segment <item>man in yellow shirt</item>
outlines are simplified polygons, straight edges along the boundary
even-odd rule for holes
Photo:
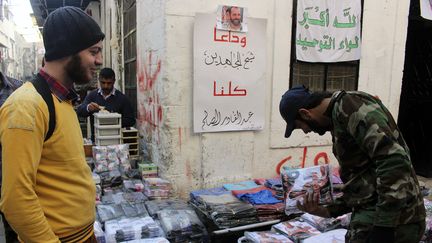
[[[73,90],[73,84],[85,84],[91,80],[102,63],[102,42],[104,35],[95,21],[78,7],[63,7],[54,11],[47,17],[43,30],[43,35],[45,50],[45,65],[39,72],[35,79],[47,85],[51,93],[55,110],[55,129],[51,136],[45,141],[49,129],[50,113],[47,104],[31,82],[26,83],[12,94],[0,109],[0,139],[2,146],[3,172],[0,208],[6,218],[23,242],[95,242],[93,228],[95,217],[95,189],[90,170],[85,161],[81,131],[72,102],[79,97]]]

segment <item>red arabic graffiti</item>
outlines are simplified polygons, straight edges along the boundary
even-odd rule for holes
[[[329,162],[329,158],[326,152],[320,152],[316,154],[313,160],[313,162],[315,166],[321,164],[328,164]],[[279,176],[282,167],[285,163],[291,160],[292,156],[288,156],[284,158],[277,164],[276,168],[276,172]],[[303,154],[302,159],[299,166],[301,168],[305,168],[307,153],[307,147],[304,147],[303,150]]]
[[[155,83],[157,79],[161,69],[161,60],[156,59],[156,63],[152,63],[152,51],[149,51],[149,52],[147,60],[144,60],[144,65],[142,66],[140,65],[140,61],[139,59],[137,63],[138,67],[137,77],[138,79],[139,90],[142,92],[152,90]],[[154,66],[156,66],[156,68],[154,71]]]
[[[159,94],[157,90],[155,85],[158,79],[161,69],[161,61],[156,57],[154,61],[152,51],[149,51],[147,57],[141,65],[141,58],[137,58],[137,75],[138,87],[140,94],[138,108],[138,120],[141,126],[145,129],[146,133],[150,136],[156,135],[156,141],[159,141],[159,128],[163,118],[163,113],[162,106],[160,102]]]

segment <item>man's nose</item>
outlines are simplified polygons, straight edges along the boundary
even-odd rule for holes
[[[95,64],[98,65],[102,65],[103,63],[103,59],[102,52],[99,52],[96,57]]]

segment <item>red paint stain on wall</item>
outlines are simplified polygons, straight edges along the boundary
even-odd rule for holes
[[[303,151],[303,155],[301,164],[301,168],[305,168],[305,165],[307,153],[307,147],[304,147]]]
[[[276,168],[276,172],[279,176],[280,174],[281,168],[283,164],[292,158],[293,157],[289,156],[287,157],[282,159],[278,164]]]
[[[140,95],[139,94],[138,111],[138,120],[140,124],[144,129],[146,134],[151,137],[155,136],[157,142],[159,142],[159,130],[161,123],[162,125],[163,113],[162,106],[160,102],[159,94],[157,90],[155,85],[158,81],[160,72],[162,67],[161,62],[158,58],[154,58],[152,51],[149,51],[146,57],[142,63],[140,58],[137,59],[137,76],[138,88]]]
[[[315,156],[313,161],[313,165],[319,165],[322,160],[324,161],[324,164],[328,164],[330,162],[329,159],[328,154],[325,152],[318,152]],[[290,160],[291,160],[292,156],[288,156],[284,158],[277,164],[276,168],[276,172],[279,176],[282,167],[283,167],[284,164]],[[303,150],[303,154],[299,167],[301,168],[305,168],[306,166],[306,160],[308,152],[308,148],[304,146]]]
[[[153,55],[152,51],[149,51],[147,58],[144,62],[143,66],[140,65],[140,62],[137,62],[137,63],[139,70],[137,73],[137,75],[139,90],[141,92],[152,90],[154,85],[156,82],[161,70],[161,62],[162,61],[157,58],[155,63],[153,63]]]
[[[324,159],[324,163],[327,164],[329,163],[329,159],[327,153],[323,152],[321,152],[317,154],[314,159],[314,163],[315,167],[317,165],[319,165],[319,161],[322,157]]]

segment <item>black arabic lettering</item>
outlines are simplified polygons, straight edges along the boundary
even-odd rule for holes
[[[225,126],[230,125],[237,125],[241,126],[251,122],[250,121],[254,113],[250,111],[248,112],[247,117],[243,118],[243,117],[242,113],[238,110],[234,111],[231,111],[229,115],[222,115],[220,110],[215,109],[213,114],[211,118],[209,118],[209,114],[208,114],[207,110],[204,110],[204,117],[202,120],[202,130],[205,127]]]
[[[225,56],[221,55],[216,52],[211,52],[207,50],[203,52],[204,56],[204,63],[209,66],[210,65],[220,66],[224,68],[231,67],[231,68],[239,70],[241,67],[246,70],[250,69],[250,63],[252,63],[255,58],[255,56],[253,52],[249,51],[246,53],[242,53],[239,51],[230,51],[229,55]]]

